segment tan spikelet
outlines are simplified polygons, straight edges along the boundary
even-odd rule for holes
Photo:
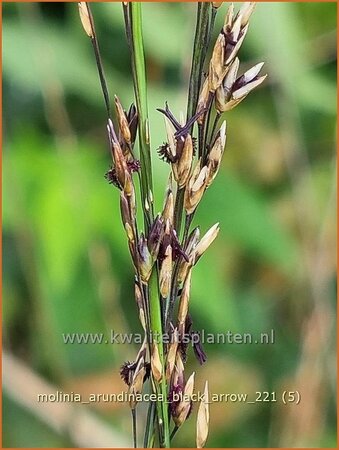
[[[208,387],[208,383],[206,380],[204,391],[203,401],[200,403],[197,416],[196,442],[197,448],[203,448],[207,440],[209,428],[209,402]]]
[[[208,77],[207,77],[204,82],[198,101],[197,108],[197,112],[201,111],[207,107],[207,105],[210,93],[209,92],[209,82]],[[205,113],[199,116],[197,120],[198,124],[202,124],[204,120]]]
[[[167,194],[164,206],[162,215],[165,222],[168,221],[172,226],[173,222],[174,206],[174,202],[172,190],[168,189]]]
[[[159,284],[161,296],[164,298],[167,298],[169,294],[171,284],[172,270],[172,249],[171,245],[168,245],[165,251],[165,256],[161,264],[160,272],[159,277]]]
[[[184,331],[182,329],[184,326],[188,311],[189,300],[190,296],[191,280],[191,271],[190,269],[186,277],[183,288],[180,298],[180,302],[179,306],[178,317],[179,330],[180,332]]]
[[[217,223],[211,227],[202,238],[195,248],[194,259],[194,263],[196,263],[216,238],[220,230],[219,223]]]
[[[166,380],[169,381],[173,372],[176,360],[176,357],[178,345],[178,332],[177,327],[173,332],[173,339],[169,346],[168,355],[167,354],[166,375]]]
[[[93,38],[94,34],[94,32],[90,18],[88,8],[86,2],[78,2],[79,13],[82,25],[87,35],[91,38]]]
[[[141,357],[135,370],[131,384],[128,393],[132,396],[130,397],[129,398],[129,404],[131,409],[135,409],[135,408],[137,404],[136,395],[141,393],[142,391],[143,383],[146,370],[145,371],[144,363],[144,359],[145,358]]]
[[[115,103],[118,121],[119,123],[119,127],[122,135],[126,142],[130,144],[131,142],[131,135],[127,119],[119,98],[115,95]]]
[[[191,168],[192,164],[193,152],[193,147],[192,138],[190,134],[188,134],[185,140],[185,142],[181,156],[177,166],[177,175],[179,187],[182,188],[186,184]]]
[[[176,416],[173,418],[176,425],[179,427],[184,423],[191,408],[192,399],[192,395],[194,390],[194,381],[195,373],[193,372],[187,381],[183,394],[183,399],[179,404],[176,411]]]
[[[152,347],[151,364],[151,368],[154,379],[159,383],[162,377],[162,365],[160,359],[158,345],[154,342]]]

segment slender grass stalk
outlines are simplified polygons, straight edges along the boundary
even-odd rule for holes
[[[202,76],[202,71],[204,64],[209,43],[207,37],[211,35],[211,30],[210,26],[211,24],[210,17],[212,8],[210,2],[202,2],[198,4],[196,28],[194,42],[192,60],[189,87],[187,106],[187,120],[192,117],[196,110],[201,86]]]
[[[105,104],[108,118],[112,119],[110,101],[109,93],[108,89],[101,57],[99,45],[95,29],[93,17],[91,9],[88,2],[86,5],[90,30],[89,37],[90,37],[94,52],[97,68],[101,86]]]
[[[152,168],[150,148],[149,129],[147,98],[147,87],[145,65],[142,30],[141,4],[138,2],[132,2],[128,5],[129,9],[130,31],[132,55],[132,61],[136,101],[139,118],[139,137],[141,168],[141,192],[144,206],[145,222],[145,227],[148,232],[153,219],[152,176]],[[163,336],[162,316],[160,302],[158,277],[156,268],[154,267],[149,283],[150,331],[157,336]],[[160,383],[154,380],[155,388],[164,400],[156,402],[159,428],[161,435],[160,447],[169,447],[170,443],[169,436],[169,426],[167,402],[167,389],[166,380],[163,375]],[[162,341],[156,343],[161,364],[164,370],[165,366],[164,350]]]
[[[159,356],[163,371],[164,372],[165,365],[164,350],[162,341],[163,331],[161,309],[158,288],[158,279],[156,271],[153,270],[151,277],[149,289],[150,291],[150,306],[151,326],[151,330],[154,335],[155,336],[159,337],[160,341],[155,343],[158,348]],[[167,394],[167,388],[166,379],[163,372],[163,376],[158,384],[155,380],[156,392],[160,393],[162,398],[156,402],[158,415],[158,421],[159,429],[161,432],[162,442],[159,443],[161,447],[170,448],[169,420],[168,417]]]
[[[151,401],[148,408],[146,423],[144,438],[144,447],[149,449],[152,445],[154,440],[154,427],[155,417],[156,405],[154,401]]]
[[[202,71],[204,64],[209,42],[208,41],[207,36],[211,34],[210,29],[210,18],[211,6],[210,2],[200,2],[197,7],[197,16],[192,59],[187,106],[187,121],[193,116],[196,111],[202,78]],[[174,226],[177,232],[178,236],[180,236],[182,217],[184,194],[184,189],[179,189],[176,199],[174,214]]]
[[[148,106],[147,103],[147,88],[145,62],[144,54],[142,30],[141,2],[131,2],[128,4],[129,20],[129,30],[132,59],[132,65],[136,102],[139,119],[139,138],[141,169],[141,191],[146,230],[148,231],[154,215],[153,210],[153,194],[152,167],[149,132]]]
[[[191,67],[187,105],[187,121],[191,118],[196,111],[202,80],[202,71],[205,61],[207,51],[215,18],[216,9],[211,7],[210,2],[203,2],[197,4],[197,15]],[[176,279],[180,260],[175,265],[173,279],[170,296],[166,304],[166,310],[165,314],[166,320],[166,328],[168,328],[169,321],[174,307],[175,300],[177,296],[178,288]],[[183,210],[184,195],[185,189],[178,189],[174,210],[174,227],[180,237]],[[183,241],[183,247],[185,247],[185,241],[187,237],[192,219],[189,225],[185,229],[185,237]],[[210,17],[212,8],[213,14],[213,21]],[[193,124],[189,132],[191,133],[193,128]]]
[[[133,438],[133,442],[134,448],[137,448],[137,424],[136,409],[132,409],[131,411],[132,417],[132,426]]]

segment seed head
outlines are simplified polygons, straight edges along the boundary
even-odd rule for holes
[[[220,113],[228,111],[232,109],[245,99],[247,95],[264,81],[267,75],[259,77],[258,74],[265,63],[259,63],[247,71],[242,75],[236,79],[239,63],[239,62],[236,58],[223,82],[222,86],[220,86],[216,93],[216,108]]]

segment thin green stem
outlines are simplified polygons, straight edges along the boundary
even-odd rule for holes
[[[132,68],[136,103],[139,119],[139,138],[141,169],[140,177],[141,181],[141,196],[144,215],[145,230],[148,234],[154,216],[153,207],[152,166],[150,147],[148,114],[146,73],[143,43],[142,30],[141,3],[137,2],[130,2],[128,8],[124,8],[127,35],[132,55]],[[149,328],[149,332],[156,336],[162,337],[163,330],[161,309],[158,285],[158,276],[156,268],[154,268],[147,288],[148,294],[148,301],[150,321]],[[169,430],[169,423],[167,403],[167,386],[165,377],[163,377],[159,383],[153,378],[152,380],[156,394],[161,394],[163,401],[160,399],[156,401],[156,409],[158,421],[160,447],[170,447]],[[154,423],[154,414],[151,409],[147,421],[145,437],[148,445],[153,437]],[[160,342],[156,342],[161,363],[164,371],[165,366],[164,351],[163,343],[161,338]]]
[[[187,120],[191,118],[195,112],[197,107],[198,99],[201,86],[203,67],[204,64],[208,46],[207,37],[209,33],[210,17],[211,6],[210,2],[198,3],[197,18],[192,60],[187,107]]]
[[[149,297],[150,307],[151,329],[154,337],[158,338],[160,340],[154,344],[157,345],[159,356],[163,372],[163,376],[158,384],[155,379],[154,382],[157,392],[161,394],[161,398],[157,400],[156,404],[157,408],[159,429],[163,438],[159,446],[169,448],[170,444],[169,433],[169,422],[167,402],[167,388],[166,379],[164,375],[165,365],[165,360],[164,349],[162,340],[163,334],[163,330],[161,308],[158,287],[158,277],[155,269],[154,268],[149,283]]]
[[[93,47],[95,58],[99,76],[101,86],[107,112],[108,117],[111,118],[111,111],[109,95],[105,76],[101,56],[98,41],[96,33],[95,28],[93,17],[89,3],[86,3],[86,5],[93,34],[94,35],[90,38]]]
[[[154,429],[155,409],[156,411],[155,405],[156,407],[155,402],[153,402],[153,401],[149,403],[148,411],[147,413],[146,426],[144,438],[144,448],[150,448],[154,439]]]
[[[141,2],[132,2],[128,4],[129,11],[128,20],[126,20],[127,34],[130,38],[130,44],[132,56],[132,66],[136,103],[139,119],[139,140],[141,168],[141,189],[142,203],[144,214],[145,228],[147,232],[153,219],[153,192],[152,169],[149,132],[148,107],[147,102],[147,86],[143,42],[142,29]]]
[[[136,409],[132,409],[131,411],[132,417],[132,422],[133,438],[133,442],[134,448],[137,448],[137,436],[136,413]]]
[[[193,50],[189,87],[187,106],[187,121],[193,116],[196,111],[201,84],[203,68],[208,46],[208,39],[210,23],[210,16],[211,6],[210,2],[199,2],[197,8],[197,14],[196,27]],[[180,237],[184,199],[184,189],[178,189],[174,211],[174,226],[178,236]],[[190,133],[192,133],[193,125],[192,126]]]

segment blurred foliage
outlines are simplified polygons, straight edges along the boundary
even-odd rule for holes
[[[321,347],[323,371],[313,392],[303,398],[306,410],[319,412],[319,421],[306,415],[295,433],[293,416],[274,403],[250,405],[220,403],[212,406],[209,447],[261,447],[279,445],[336,446],[335,415],[334,331],[332,319],[335,314],[335,217],[334,213],[336,92],[336,3],[282,3],[259,4],[240,55],[244,68],[263,59],[269,80],[228,116],[228,144],[220,174],[206,196],[195,220],[205,230],[218,220],[222,228],[217,242],[196,267],[193,278],[192,313],[196,327],[214,333],[227,331],[257,333],[275,329],[276,341],[273,346],[233,345],[206,345],[209,360],[201,370],[191,356],[188,370],[197,370],[199,387],[207,377],[214,392],[249,392],[284,389],[286,382],[302,390],[309,380],[296,385],[298,374],[305,367],[305,350],[314,368],[319,362],[317,350],[310,353],[304,341],[312,338],[305,332],[309,319],[324,309],[328,315],[326,348]],[[4,141],[3,164],[3,306],[4,346],[61,389],[71,385],[75,391],[95,377],[97,393],[106,386],[116,391],[124,389],[117,374],[120,363],[134,357],[137,348],[105,345],[63,345],[61,335],[68,332],[126,332],[140,329],[134,305],[133,273],[121,224],[116,190],[106,183],[103,176],[110,164],[105,132],[105,113],[91,47],[80,26],[76,4],[37,3],[3,5],[3,117]],[[158,159],[156,149],[165,139],[163,119],[155,110],[167,101],[176,113],[185,109],[195,18],[195,5],[182,3],[144,3],[143,12],[149,87],[149,102],[157,210],[161,207],[169,167]],[[120,4],[104,3],[92,5],[111,94],[117,93],[125,106],[133,100],[132,78]],[[39,447],[67,446],[67,436],[58,436],[7,396],[4,400],[4,446]],[[129,410],[125,404],[114,405],[98,412],[113,425],[130,434]],[[195,414],[175,439],[175,445],[194,445]],[[225,5],[218,14],[216,30],[221,27]],[[297,442],[289,443],[288,435],[296,436]]]

